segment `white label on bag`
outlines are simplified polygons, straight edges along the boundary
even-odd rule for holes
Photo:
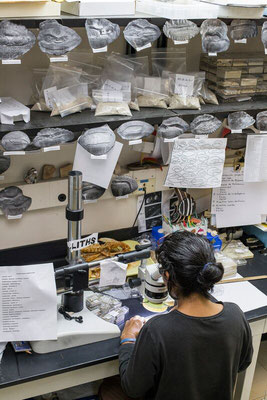
[[[93,200],[83,200],[84,205],[85,204],[96,203],[97,201],[97,199]]]
[[[67,244],[68,248],[72,251],[77,251],[86,247],[90,245],[95,244],[98,242],[98,233],[94,233],[84,238],[67,242]]]
[[[118,82],[112,81],[108,79],[104,82],[104,83],[102,87],[103,90],[119,91],[122,90],[122,85]]]
[[[99,48],[95,49],[97,48],[92,48],[93,53],[96,53],[107,52],[108,48],[106,45],[105,47]]]
[[[194,76],[182,74],[176,74],[175,77],[175,84],[174,93],[179,95],[186,96],[191,96],[193,95],[194,85]]]
[[[91,159],[97,159],[95,160],[99,159],[97,160],[103,160],[107,159],[107,154],[96,156],[92,154],[91,155]]]
[[[61,55],[63,56],[54,57],[50,57],[50,62],[67,62],[68,60],[68,56],[66,55]]]
[[[123,93],[120,91],[116,91],[112,90],[114,91],[104,91],[102,94],[102,102],[122,102],[123,100]]]
[[[25,155],[25,151],[7,151],[3,152],[3,155],[7,155],[5,156],[12,155]]]
[[[2,60],[2,64],[21,64],[21,60],[19,59],[13,59],[15,60],[10,59],[8,60]]]
[[[147,48],[150,48],[151,47],[151,43],[147,43],[147,44],[141,47],[137,47],[136,50],[138,52]]]
[[[234,133],[232,134],[237,133],[242,133],[242,129],[238,130],[231,130],[231,133]]]
[[[135,139],[137,140],[133,140],[129,141],[129,145],[134,145],[142,143],[142,139]]]
[[[11,215],[9,215],[6,217],[10,220],[17,219],[21,219],[22,218],[22,214],[18,215],[13,215],[15,216]]]
[[[57,91],[57,87],[55,86],[53,87],[49,87],[51,88],[44,89],[44,94],[45,102],[47,106],[49,109],[53,109],[55,102],[53,94]]]
[[[56,151],[60,150],[60,145],[58,145],[56,146],[44,147],[43,150],[43,152]]]
[[[246,44],[247,43],[247,39],[245,37],[244,39],[236,40],[234,40],[234,43],[239,43]]]
[[[215,52],[212,52],[208,53],[208,56],[217,56],[217,53]]]
[[[190,42],[187,40],[181,41],[177,40],[173,40],[173,41],[175,45],[187,44]]]
[[[130,196],[128,195],[123,195],[125,196],[120,196],[116,197],[116,200],[125,199],[126,199]]]

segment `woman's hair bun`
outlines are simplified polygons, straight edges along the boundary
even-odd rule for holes
[[[199,284],[201,285],[203,289],[208,290],[212,289],[213,285],[218,282],[222,279],[224,273],[224,269],[222,264],[214,261],[215,262],[210,262],[206,264],[200,272],[197,279]]]

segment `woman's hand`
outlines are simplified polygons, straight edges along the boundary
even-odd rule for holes
[[[135,316],[126,322],[125,326],[121,335],[121,340],[129,338],[136,339],[139,333],[146,321],[145,318],[139,316]]]

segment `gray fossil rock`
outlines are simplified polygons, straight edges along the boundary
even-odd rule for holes
[[[5,20],[0,22],[0,60],[11,59],[15,59],[22,56],[28,52],[34,45],[36,41],[35,35],[24,26],[16,24],[7,20]]]
[[[164,34],[169,38],[173,40],[182,41],[190,40],[194,37],[199,33],[199,29],[197,25],[193,22],[189,20],[177,19],[179,20],[169,20],[164,24],[163,29]]]
[[[45,128],[40,131],[37,134],[33,140],[33,145],[38,148],[48,147],[52,146],[57,145],[71,141],[74,139],[74,133],[66,129],[58,128]]]
[[[165,120],[164,120],[158,129],[158,135],[163,138],[170,139],[174,138],[179,136],[187,131],[189,127],[188,123],[181,118],[179,117],[172,117]]]
[[[32,168],[28,170],[24,177],[24,181],[28,184],[33,184],[37,183],[38,177],[38,173],[36,169],[34,168]]]
[[[126,41],[134,48],[139,48],[144,46],[155,41],[160,37],[161,33],[160,29],[155,25],[150,23],[145,19],[137,19],[130,22],[125,28],[123,33]]]
[[[147,123],[143,121],[130,121],[121,125],[117,130],[118,135],[123,139],[130,140],[140,139],[144,137],[148,136],[153,133],[154,129],[154,127],[148,123]]]
[[[240,40],[255,37],[257,36],[258,32],[256,21],[250,20],[243,20],[237,19],[239,20],[234,20],[231,22],[230,29],[230,35],[233,40]]]
[[[256,127],[261,131],[267,131],[267,111],[261,111],[263,112],[259,112],[256,117]]]
[[[85,25],[86,30],[89,43],[91,48],[95,49],[102,48],[106,46],[114,41],[119,37],[120,33],[120,28],[118,24],[115,24],[104,18],[96,18],[92,19],[87,19]]]
[[[105,190],[105,189],[101,187],[91,183],[87,182],[84,181],[82,185],[82,199],[85,200],[96,200],[98,199],[104,194]]]
[[[19,215],[27,211],[31,204],[32,200],[30,197],[24,196],[22,190],[19,188],[15,186],[10,186],[0,191],[0,207],[5,215],[8,216],[14,216]]]
[[[267,21],[263,23],[262,28],[261,35],[261,39],[263,43],[265,48],[267,48]]]
[[[255,122],[254,118],[252,117],[247,113],[243,111],[236,111],[238,112],[234,112],[228,115],[228,125],[231,130],[240,130],[245,129],[254,124]]]
[[[19,151],[24,150],[29,144],[30,146],[30,139],[27,134],[21,131],[12,131],[14,132],[10,132],[3,136],[1,143],[3,147],[6,151]]]
[[[133,192],[138,189],[138,185],[136,181],[132,178],[128,176],[117,176],[116,178],[112,180],[111,185],[111,189],[113,196],[117,197],[124,196],[125,196]]]
[[[10,166],[11,161],[10,160],[10,156],[5,156],[4,157],[3,152],[0,151],[0,174],[2,174],[6,171],[7,171]]]
[[[41,22],[39,26],[40,31],[38,37],[38,43],[41,51],[47,54],[54,55],[58,56],[63,55],[77,47],[81,42],[81,37],[72,29],[66,26],[61,25],[55,20],[52,19]]]
[[[202,36],[202,48],[204,52],[210,52],[217,53],[222,52],[228,50],[230,45],[230,41],[227,35],[228,28],[226,24],[218,19],[209,19],[211,20],[206,20],[201,24],[200,32]]]
[[[103,125],[103,126],[86,130],[79,138],[78,141],[81,146],[91,154],[98,156],[103,155],[109,152],[113,147],[115,143],[115,135],[113,131],[109,127],[107,124]]]
[[[221,121],[214,116],[209,114],[198,115],[192,122],[191,121],[190,128],[193,134],[198,135],[207,135],[212,133],[219,129],[222,123]]]

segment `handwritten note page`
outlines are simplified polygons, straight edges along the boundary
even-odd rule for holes
[[[221,182],[225,156],[226,139],[209,139],[205,138],[201,139],[181,139],[177,138],[175,142],[172,153],[171,161],[165,182],[165,186],[181,188],[215,188],[220,186]]]
[[[247,138],[246,155],[245,153],[244,182],[258,182],[267,181],[267,135],[249,135]]]
[[[101,264],[101,269],[99,287],[110,286],[119,286],[124,284],[126,280],[127,266],[127,264],[119,263],[121,262],[109,261],[103,261]]]

